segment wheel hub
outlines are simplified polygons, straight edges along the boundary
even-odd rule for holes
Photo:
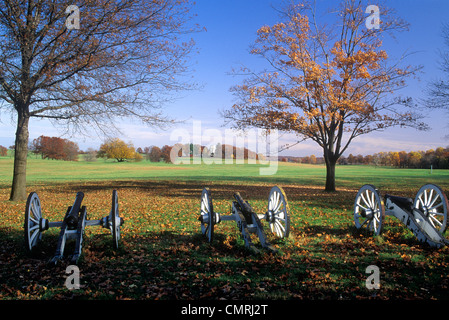
[[[49,229],[49,220],[44,218],[40,218],[39,223],[39,229],[41,232]]]
[[[362,209],[360,213],[360,215],[364,218],[370,219],[370,220],[374,218],[374,214],[372,210],[370,209],[364,210],[366,209]]]
[[[266,221],[270,223],[273,223],[275,220],[275,216],[272,210],[268,210],[270,211],[267,211],[266,216]]]

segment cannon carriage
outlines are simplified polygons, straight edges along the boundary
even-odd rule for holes
[[[60,231],[56,251],[53,257],[50,261],[51,264],[55,264],[64,257],[64,251],[67,240],[71,239],[75,239],[75,248],[73,253],[70,257],[71,264],[77,264],[81,254],[84,231],[86,226],[100,226],[104,228],[109,229],[112,235],[112,244],[115,250],[119,247],[120,233],[120,229],[124,221],[119,215],[119,208],[117,191],[113,189],[111,209],[108,215],[98,220],[87,220],[87,207],[81,205],[84,197],[84,192],[77,192],[73,205],[68,207],[63,220],[61,221],[52,222],[43,217],[41,202],[37,193],[31,192],[28,197],[25,210],[24,231],[25,244],[28,251],[32,251],[42,238],[42,233],[50,228],[59,227]]]
[[[201,201],[200,215],[198,219],[201,223],[201,233],[206,236],[209,243],[213,241],[215,226],[223,221],[235,221],[245,243],[245,246],[256,252],[260,252],[254,245],[251,239],[251,234],[257,234],[262,247],[272,251],[276,251],[274,247],[269,243],[261,221],[267,221],[271,231],[279,238],[287,238],[290,230],[290,221],[288,204],[285,192],[279,186],[274,186],[269,193],[267,211],[262,214],[257,214],[248,202],[244,200],[238,192],[234,193],[234,200],[231,206],[231,211],[228,215],[214,211],[210,188],[204,188],[202,192]]]
[[[448,199],[440,187],[433,184],[426,184],[420,188],[414,199],[406,197],[397,196],[386,194],[383,199],[378,189],[369,183],[361,187],[356,196],[354,206],[354,221],[357,229],[365,229],[377,235],[381,234],[385,216],[393,216],[400,220],[408,229],[410,229],[420,242],[429,244],[432,247],[441,247],[449,244],[449,241],[445,238],[444,234],[447,228]]]

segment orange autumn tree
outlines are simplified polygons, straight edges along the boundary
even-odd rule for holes
[[[368,29],[365,24],[367,16],[365,12],[366,6],[358,1],[344,1],[337,11],[337,20],[333,26],[322,26],[318,24],[313,7],[304,5],[293,5],[284,12],[284,21],[271,26],[262,26],[257,33],[257,38],[250,54],[263,58],[270,68],[258,73],[245,68],[241,71],[247,76],[243,83],[232,88],[238,102],[223,113],[224,118],[236,128],[258,127],[269,130],[274,129],[297,134],[301,140],[311,139],[322,148],[327,170],[325,191],[335,191],[335,166],[339,158],[357,136],[394,126],[409,126],[424,129],[426,125],[419,122],[419,115],[410,111],[411,99],[390,98],[395,91],[405,86],[405,78],[415,74],[418,68],[410,66],[400,67],[397,61],[390,64],[388,54],[382,47],[382,36],[387,32],[399,31],[406,28],[406,23],[394,17],[391,10],[381,7],[381,21],[379,29]]]
[[[123,162],[127,160],[134,159],[136,156],[136,152],[132,142],[126,143],[122,140],[118,138],[110,138],[105,141],[101,146],[97,156],[100,157],[104,157],[108,159],[115,159],[119,162]]]

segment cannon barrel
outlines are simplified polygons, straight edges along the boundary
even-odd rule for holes
[[[84,196],[84,192],[78,192],[75,199],[74,203],[71,208],[66,214],[64,221],[66,222],[69,229],[74,229],[77,227],[78,223],[79,213]]]
[[[247,222],[248,223],[252,223],[252,219],[251,216],[253,212],[253,210],[251,206],[245,201],[243,199],[239,193],[240,192],[236,192],[235,194],[234,192],[234,197],[236,200],[242,211],[242,213],[244,216]]]

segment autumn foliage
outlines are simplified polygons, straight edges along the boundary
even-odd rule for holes
[[[161,158],[161,150],[159,147],[155,146],[154,146],[149,149],[147,155],[147,159],[151,161],[152,162],[159,162]]]
[[[86,226],[80,263],[81,290],[69,290],[64,287],[68,262],[49,267],[47,263],[55,251],[58,232],[47,231],[33,254],[26,253],[23,244],[23,218],[25,203],[7,202],[8,192],[4,188],[0,190],[0,211],[4,213],[0,223],[0,299],[37,299],[60,300],[88,299],[92,300],[117,299],[149,300],[170,299],[188,303],[192,300],[253,300],[296,300],[349,300],[355,303],[361,299],[390,300],[394,301],[410,299],[446,299],[449,280],[447,275],[449,246],[436,250],[421,245],[404,225],[391,217],[386,217],[384,232],[377,238],[354,229],[352,207],[357,189],[352,187],[339,191],[339,196],[319,190],[318,186],[291,184],[285,187],[289,202],[291,217],[290,238],[282,240],[273,237],[265,221],[261,221],[271,243],[280,251],[276,254],[265,252],[255,255],[246,250],[237,225],[227,220],[216,226],[214,243],[208,243],[201,233],[198,217],[201,189],[207,183],[213,184],[212,192],[214,208],[217,212],[228,212],[233,193],[239,191],[258,213],[267,209],[267,184],[222,182],[218,179],[211,181],[165,181],[128,179],[120,181],[105,181],[33,185],[42,202],[44,218],[60,222],[77,191],[85,191],[84,205],[88,208],[89,220],[100,219],[110,211],[112,189],[118,191],[120,216],[126,219],[121,231],[120,250],[113,250],[110,231],[100,227]],[[368,276],[365,268],[370,265],[377,265],[381,271],[381,289],[369,291],[364,284]],[[397,189],[392,179],[387,179],[389,189],[396,194],[414,197],[416,186]],[[254,240],[255,246],[260,246],[259,240]]]
[[[96,157],[103,157],[109,159],[115,159],[119,162],[123,162],[127,160],[135,159],[141,155],[138,156],[132,143],[126,143],[122,140],[118,138],[112,138],[114,139],[109,139],[102,144],[98,153]]]
[[[328,27],[318,24],[314,9],[301,4],[288,7],[283,15],[283,21],[272,26],[262,26],[257,33],[257,37],[250,54],[263,58],[267,63],[268,69],[258,72],[245,68],[241,71],[248,77],[242,83],[231,88],[239,101],[224,113],[224,117],[236,128],[257,127],[269,130],[276,129],[297,134],[300,141],[310,139],[317,143],[322,149],[327,169],[326,191],[335,191],[335,165],[340,156],[346,151],[353,139],[361,135],[395,126],[409,126],[422,129],[425,125],[419,122],[419,116],[408,109],[399,109],[399,104],[410,106],[411,100],[395,98],[393,94],[404,86],[407,78],[415,74],[418,69],[411,66],[401,66],[400,61],[391,61],[382,45],[382,36],[388,32],[399,31],[406,28],[407,24],[395,17],[389,8],[382,8],[382,21],[379,30],[370,30],[365,27],[365,6],[360,2],[346,1],[337,9],[338,21],[335,25]]]
[[[76,161],[78,157],[79,149],[78,145],[74,142],[67,139],[63,139],[58,137],[50,137],[42,135],[41,136],[33,140],[30,146],[30,149],[33,153],[41,155],[42,159],[52,159],[61,160]]]
[[[9,150],[5,147],[0,145],[0,156],[7,156],[7,150]]]

